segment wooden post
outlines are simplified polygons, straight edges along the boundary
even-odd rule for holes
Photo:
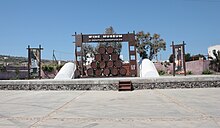
[[[122,66],[119,70],[120,75],[125,76],[127,72],[127,70],[123,67]]]
[[[98,50],[99,53],[101,54],[105,54],[106,50],[105,47],[100,46]]]
[[[183,62],[184,74],[186,77],[186,68],[185,55],[185,42],[183,40],[183,47],[182,45],[183,49],[182,47],[183,51]]]
[[[111,72],[113,76],[117,76],[118,74],[118,69],[116,68],[112,68]]]
[[[122,62],[119,60],[118,60],[114,62],[114,66],[117,68],[121,68],[122,66]]]
[[[102,57],[104,61],[109,61],[110,57],[109,54],[102,54]]]
[[[108,46],[107,48],[107,52],[108,54],[112,54],[114,52],[114,48],[112,46]]]
[[[175,62],[175,52],[174,41],[172,41],[172,46],[173,58],[173,76],[175,76],[175,65],[176,67]]]
[[[30,53],[30,46],[29,44],[27,49],[28,51],[28,79],[30,79],[30,66],[31,62]]]
[[[94,70],[91,68],[90,67],[87,71],[88,76],[94,76]]]
[[[107,67],[109,68],[113,67],[113,61],[111,60],[110,59],[107,63]]]
[[[42,49],[40,44],[39,47],[39,70],[38,74],[39,72],[38,76],[40,80],[41,78],[41,68],[42,70],[41,63],[41,51]]]
[[[95,72],[96,77],[97,76],[101,76],[102,74],[102,70],[100,69],[96,69]]]
[[[111,56],[111,58],[113,61],[117,61],[119,59],[119,55],[115,53],[114,52]]]
[[[103,71],[103,73],[105,76],[109,76],[110,74],[110,69],[109,68],[105,68]]]
[[[94,69],[98,68],[97,67],[97,61],[93,61],[91,64],[91,67]]]
[[[84,65],[83,67],[84,59],[83,60],[84,53],[83,40],[82,32],[81,34],[80,32],[81,40],[80,44],[81,50],[81,56],[80,65],[80,69],[81,73],[80,73],[83,77],[84,73]]]
[[[97,61],[101,61],[102,59],[102,58],[101,54],[95,54],[95,60]]]
[[[107,66],[106,65],[105,61],[100,61],[99,66],[102,70],[103,69]]]

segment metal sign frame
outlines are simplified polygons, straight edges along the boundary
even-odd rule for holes
[[[41,68],[42,70],[41,63],[41,50],[43,50],[43,47],[42,49],[40,44],[39,47],[40,48],[30,48],[29,44],[27,49],[28,51],[28,79],[34,78],[38,78],[41,79]]]
[[[176,72],[176,60],[177,62],[177,70],[182,70],[183,67],[184,74],[186,77],[186,69],[185,54],[185,45],[186,45],[184,41],[183,42],[182,44],[176,44],[175,46],[174,41],[172,41],[172,46],[171,44],[173,55],[172,53],[173,57],[173,76],[175,76]]]

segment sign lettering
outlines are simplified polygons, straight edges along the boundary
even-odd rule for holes
[[[123,41],[123,35],[121,34],[106,34],[102,35],[89,35],[88,37],[88,41],[91,42],[97,42],[112,41]]]

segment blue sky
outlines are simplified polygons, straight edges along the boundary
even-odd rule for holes
[[[186,45],[186,53],[197,54],[207,54],[207,48],[210,46],[220,44],[220,0],[107,0],[28,0],[0,0],[0,54],[20,56],[27,56],[26,46],[37,47],[40,43],[44,49],[42,54],[42,58],[47,59],[52,59],[52,51],[54,50],[67,52],[65,53],[57,52],[57,59],[73,60],[74,56],[74,48],[73,43],[74,39],[72,36],[75,32],[84,34],[97,33],[103,33],[106,27],[112,26],[117,33],[137,32],[142,30],[147,32],[160,34],[162,38],[166,40],[167,44],[167,50],[161,53],[163,61],[167,59],[171,53],[170,45],[172,40],[178,43],[185,41]]]

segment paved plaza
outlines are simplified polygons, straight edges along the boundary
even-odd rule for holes
[[[137,90],[129,92],[107,91],[0,91],[0,127],[3,128],[55,128],[125,128],[198,128],[220,128],[220,88],[200,88],[198,89],[173,89]]]

